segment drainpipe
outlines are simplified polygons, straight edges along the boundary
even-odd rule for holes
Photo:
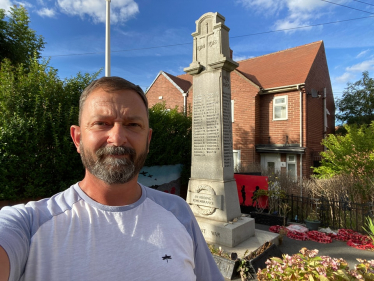
[[[326,138],[327,134],[327,107],[326,96],[327,98],[326,92],[326,88],[324,88],[324,98],[323,96],[324,101],[323,106],[324,122],[324,139]],[[324,151],[326,151],[326,146],[324,146]]]
[[[303,100],[302,91],[299,83],[297,86],[298,91],[299,89],[300,101],[300,147],[303,147]],[[303,156],[304,155],[300,154],[300,168],[299,166],[300,174],[300,195],[302,198],[303,192],[303,187],[302,189],[303,183],[303,167],[302,169]]]
[[[184,99],[184,114],[186,117],[187,113],[187,95],[189,94],[186,93],[181,94],[183,95]]]

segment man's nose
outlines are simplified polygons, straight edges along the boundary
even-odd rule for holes
[[[115,146],[121,146],[127,142],[127,138],[126,129],[123,125],[119,123],[115,123],[111,129],[109,130],[108,143],[109,143]]]

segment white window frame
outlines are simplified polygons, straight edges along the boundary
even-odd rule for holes
[[[231,115],[232,123],[234,123],[234,102],[236,101],[232,100],[231,101]]]
[[[233,150],[233,161],[234,171],[236,172],[240,172],[241,162],[241,150]],[[236,166],[234,162],[234,154],[237,153],[237,164]],[[235,171],[235,169],[237,165],[237,171],[236,169]]]
[[[289,172],[289,164],[294,164],[295,166],[295,174],[290,176],[295,180],[297,179],[297,155],[295,154],[287,154],[287,171],[288,175],[290,175]],[[294,157],[294,160],[290,160],[290,156]]]
[[[287,120],[288,118],[288,96],[286,95],[282,96],[275,96],[273,99],[273,121],[283,120]],[[278,106],[284,106],[285,104],[286,110],[286,114],[285,118],[276,118],[275,115],[275,107]],[[278,99],[283,99],[284,97],[285,101],[284,103],[276,104],[275,100],[276,101]]]

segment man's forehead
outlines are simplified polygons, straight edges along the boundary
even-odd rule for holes
[[[110,114],[112,110],[126,110],[126,112],[131,114],[134,118],[142,119],[142,115],[148,116],[148,110],[145,106],[140,96],[134,91],[130,89],[114,91],[109,92],[102,89],[99,90],[96,90],[89,95],[86,101],[84,106],[83,115],[105,115]]]
[[[144,104],[139,94],[134,91],[130,89],[114,91],[107,91],[103,89],[99,89],[99,90],[92,92],[88,97],[86,102],[92,106],[99,107],[103,106],[114,105],[118,107],[120,106],[131,107],[135,107],[141,104],[145,105]]]

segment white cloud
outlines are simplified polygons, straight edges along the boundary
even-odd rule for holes
[[[369,52],[371,50],[368,49],[366,50],[365,50],[359,53],[356,57],[357,58],[359,58],[363,56]]]
[[[348,82],[354,79],[355,77],[355,75],[351,73],[347,72],[344,73],[344,74],[340,76],[335,78],[335,82],[336,80],[337,82],[346,84]]]
[[[233,60],[236,61],[241,61],[249,58],[253,58],[255,56],[236,56],[234,53]]]
[[[311,20],[320,18],[324,13],[320,10],[328,4],[325,2],[313,0],[282,0],[284,1],[276,0],[237,0],[237,4],[238,3],[249,9],[250,8],[265,15],[270,16],[279,15],[281,11],[285,9],[287,11],[287,15],[284,18],[277,20],[274,26],[275,29],[288,29],[306,25],[309,25]],[[306,28],[301,30],[312,29],[310,28]],[[293,31],[285,31],[288,32],[295,32]]]
[[[244,6],[245,8],[250,9],[254,8],[258,12],[266,11],[267,13],[272,15],[278,12],[283,9],[285,5],[285,1],[273,0],[237,0],[236,2]]]
[[[293,21],[289,18],[288,19],[280,20],[278,20],[275,24],[275,28],[278,30],[283,30],[287,33],[292,33],[296,31],[297,31],[297,27],[309,25],[309,22],[303,22],[298,19],[297,19]],[[304,30],[308,30],[312,28],[310,27],[306,27],[302,29]]]
[[[9,9],[11,6],[12,5],[10,1],[8,0],[0,0],[0,9],[4,9],[7,13],[9,10]]]
[[[356,72],[362,72],[372,70],[374,69],[374,59],[370,59],[372,60],[367,60],[355,65],[346,68],[347,71]]]
[[[13,1],[12,5],[24,6],[26,8],[32,8],[33,6],[34,5],[28,2],[22,1]]]
[[[363,61],[360,63],[353,65],[349,67],[346,67],[346,72],[342,75],[338,77],[335,78],[335,82],[336,81],[340,83],[346,83],[351,81],[355,79],[356,77],[355,73],[359,72],[360,73],[364,72],[365,71],[374,70],[374,59],[370,59],[370,60]],[[359,55],[362,53],[363,53],[362,51]]]
[[[37,11],[38,14],[43,17],[53,17],[57,14],[56,13],[54,9],[42,8],[41,10]]]
[[[14,5],[22,6],[26,8],[31,8],[34,6],[31,3],[23,1],[12,1],[12,2],[9,0],[0,0],[0,9],[4,9],[6,12],[7,15],[8,13],[9,15],[10,7]]]
[[[77,15],[83,18],[83,17],[88,16],[92,18],[94,22],[105,22],[106,14],[106,1],[100,0],[57,0],[58,5],[64,13],[71,15]],[[132,0],[117,0],[110,2],[111,10],[110,16],[111,24],[113,24],[127,21],[128,20],[139,12],[138,4]]]

